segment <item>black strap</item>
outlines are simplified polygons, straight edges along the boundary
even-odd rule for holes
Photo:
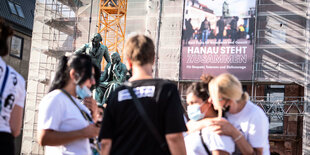
[[[80,108],[76,103],[68,92],[63,89],[60,90],[74,103],[74,104],[79,110],[83,116],[88,122],[93,123],[93,121],[91,117],[84,111],[80,109]]]
[[[153,135],[157,141],[160,145],[161,148],[165,153],[170,154],[167,143],[164,141],[159,133],[156,129],[154,125],[151,121],[143,108],[141,103],[134,92],[132,86],[131,88],[130,83],[125,83],[124,85],[128,90],[137,109],[142,119],[149,129],[149,130]]]
[[[203,139],[202,132],[202,131],[201,129],[199,133],[200,137],[200,138],[204,148],[208,155],[212,155],[210,151],[205,143]]]
[[[63,89],[60,90],[74,103],[74,104],[79,110],[83,116],[85,120],[86,120],[90,123],[94,123],[92,119],[86,112],[81,109],[80,108],[76,103],[68,92]],[[95,138],[89,138],[90,143],[94,144],[96,146],[95,150],[96,148],[97,152],[100,152],[99,145]]]
[[[9,72],[9,68],[6,64],[6,70],[2,85],[0,92],[0,112],[2,109],[2,98],[3,92],[5,88],[5,84],[6,85]]]

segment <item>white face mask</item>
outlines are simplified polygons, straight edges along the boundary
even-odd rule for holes
[[[204,114],[202,114],[200,109],[200,105],[196,104],[191,105],[187,106],[187,110],[188,116],[190,120],[194,120],[197,121],[204,118]]]
[[[84,85],[82,88],[78,85],[76,85],[76,92],[78,96],[82,99],[84,99],[84,98],[92,96],[92,94],[90,90]]]

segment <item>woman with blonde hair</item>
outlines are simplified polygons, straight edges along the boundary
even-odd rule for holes
[[[230,74],[225,73],[220,75],[212,80],[209,84],[209,89],[211,98],[215,109],[223,112],[228,119],[218,118],[212,120],[208,122],[208,126],[215,132],[221,135],[226,135],[232,137],[237,147],[235,154],[254,154],[252,153],[268,155],[270,154],[269,149],[268,133],[269,127],[268,119],[263,110],[254,104],[250,101],[248,93],[242,90],[242,86],[239,80],[234,76]]]

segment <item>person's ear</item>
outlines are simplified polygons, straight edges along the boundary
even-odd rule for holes
[[[77,78],[78,80],[78,75],[75,71],[74,69],[71,69],[69,73],[70,79],[73,79],[71,80],[76,81]]]

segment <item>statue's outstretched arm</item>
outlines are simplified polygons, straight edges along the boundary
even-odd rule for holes
[[[77,54],[81,54],[85,53],[87,45],[85,44],[80,48],[78,49],[73,53]]]

